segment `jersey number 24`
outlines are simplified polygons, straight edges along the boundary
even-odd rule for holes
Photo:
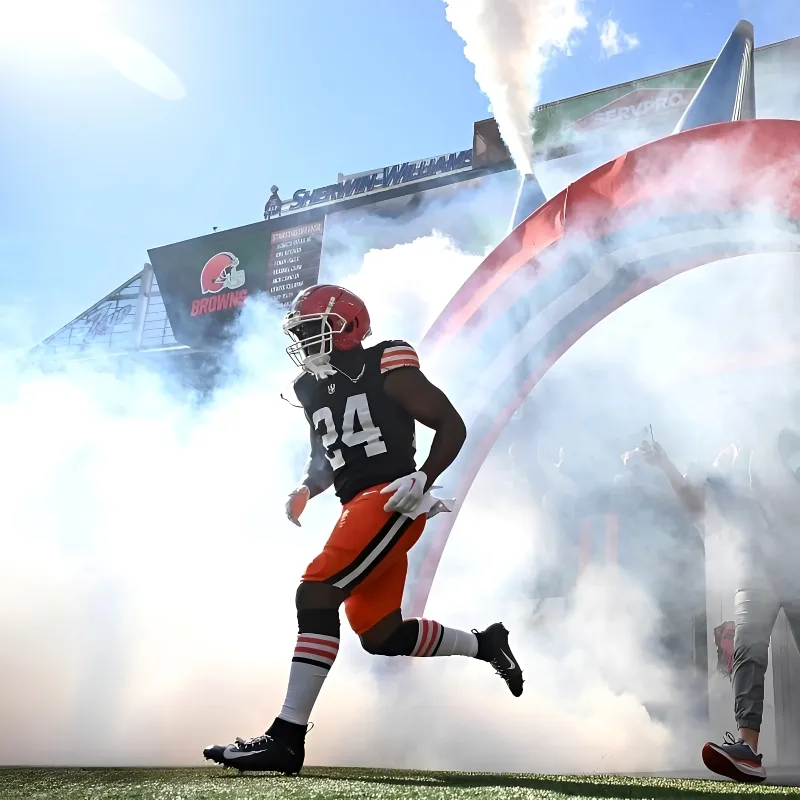
[[[314,426],[318,431],[320,423],[324,424],[325,432],[320,436],[332,469],[337,470],[344,466],[345,462],[340,449],[330,450],[340,437],[341,443],[350,449],[363,445],[367,457],[385,453],[387,449],[380,430],[373,422],[366,394],[362,393],[348,397],[343,415],[341,437],[333,419],[332,411],[327,407],[321,408],[314,413],[312,420]],[[354,430],[357,423],[361,427],[359,431]]]

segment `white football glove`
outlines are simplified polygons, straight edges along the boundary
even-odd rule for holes
[[[310,491],[307,486],[301,485],[290,494],[285,506],[286,516],[296,526],[301,527],[299,519],[310,497]]]
[[[421,471],[417,471],[394,481],[381,490],[381,494],[393,493],[384,507],[384,511],[411,515],[420,503],[425,492],[425,485],[427,481],[427,475]]]

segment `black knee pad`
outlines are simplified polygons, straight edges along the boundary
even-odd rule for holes
[[[312,610],[300,610],[297,612],[299,633],[310,633],[340,638],[340,620],[338,610],[322,610],[314,609]]]
[[[337,610],[346,598],[347,594],[341,589],[322,582],[304,582],[300,583],[296,592],[295,602],[297,610],[316,609],[328,609]]]
[[[419,624],[417,620],[406,620],[400,625],[382,642],[376,645],[362,639],[362,648],[370,654],[388,656],[407,656],[411,654],[416,646],[419,630]]]

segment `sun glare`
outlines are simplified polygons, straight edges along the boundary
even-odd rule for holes
[[[181,81],[160,59],[143,45],[125,34],[115,29],[108,17],[108,5],[100,0],[0,0],[0,49],[24,50],[27,55],[34,54],[38,57],[55,57],[66,48],[87,51],[93,53],[122,75],[148,91],[168,100],[180,100],[186,95]]]
[[[34,44],[50,45],[60,41],[81,42],[94,35],[107,24],[105,16],[106,8],[97,0],[60,0],[0,0],[0,41],[29,45]]]

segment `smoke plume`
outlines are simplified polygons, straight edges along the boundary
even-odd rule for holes
[[[582,11],[582,0],[446,0],[446,18],[465,43],[464,55],[475,65],[475,79],[489,99],[502,136],[518,169],[524,174],[531,174],[533,170],[531,112],[539,100],[542,75],[549,61],[556,52],[568,52],[575,33],[587,28],[587,20]]]

